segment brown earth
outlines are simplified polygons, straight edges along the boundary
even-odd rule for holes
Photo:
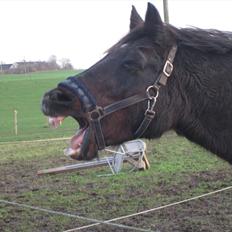
[[[33,159],[4,159],[0,164],[0,199],[7,200],[78,215],[90,218],[105,220],[153,208],[226,187],[232,184],[232,170],[230,166],[224,163],[207,170],[194,171],[183,170],[179,172],[167,172],[157,171],[158,167],[153,167],[147,172],[124,173],[118,176],[106,177],[97,177],[97,174],[107,173],[106,168],[98,168],[94,170],[87,170],[71,173],[40,177],[36,177],[37,170],[45,167],[56,166],[71,163],[64,158],[59,158],[54,155],[50,157],[37,156]],[[162,232],[228,232],[232,231],[232,189],[189,202],[145,214],[113,222],[130,226]],[[4,204],[0,204],[0,230],[5,232],[14,231],[39,231],[48,232],[62,231],[84,225],[92,224],[91,222],[47,213]],[[98,225],[81,231],[134,231],[113,226],[104,225]]]

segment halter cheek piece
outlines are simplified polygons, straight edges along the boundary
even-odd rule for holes
[[[142,136],[155,116],[155,112],[154,110],[159,94],[160,87],[166,85],[168,79],[171,75],[173,70],[173,63],[177,49],[177,45],[174,45],[169,52],[165,63],[162,71],[158,78],[153,85],[147,87],[145,96],[135,95],[113,103],[104,107],[98,106],[96,103],[95,99],[88,90],[84,83],[79,78],[75,77],[70,77],[63,81],[58,84],[58,87],[65,88],[72,92],[76,96],[78,97],[82,105],[83,110],[87,113],[89,125],[94,133],[97,144],[99,150],[105,149],[105,143],[104,136],[102,130],[101,124],[101,120],[108,115],[120,110],[128,107],[132,105],[137,104],[146,100],[148,101],[147,109],[144,114],[144,118],[140,125],[134,134],[134,139]]]

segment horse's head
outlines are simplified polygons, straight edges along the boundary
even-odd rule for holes
[[[97,154],[97,150],[109,145],[115,145],[142,135],[146,137],[157,136],[161,133],[157,127],[157,132],[153,131],[152,135],[146,128],[152,124],[158,123],[161,116],[160,109],[164,110],[167,102],[158,100],[156,106],[157,113],[154,118],[153,106],[156,102],[157,97],[160,85],[165,83],[167,78],[172,70],[172,62],[176,52],[171,50],[173,42],[167,39],[167,32],[158,12],[154,6],[149,3],[144,22],[141,18],[133,6],[130,21],[130,32],[115,45],[109,49],[107,55],[101,60],[84,72],[74,77],[68,79],[62,82],[54,89],[46,93],[43,98],[42,105],[42,110],[45,115],[50,116],[50,120],[52,124],[56,125],[67,116],[71,116],[77,121],[80,126],[78,133],[71,139],[70,149],[68,152],[73,157],[79,159],[93,159]],[[160,92],[160,95],[164,95],[165,91]],[[147,116],[144,121],[145,112],[147,112]],[[167,56],[170,62],[167,62]]]

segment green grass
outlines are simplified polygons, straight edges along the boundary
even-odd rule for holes
[[[57,130],[50,130],[48,127],[47,120],[40,111],[40,104],[43,94],[50,89],[54,88],[60,81],[71,75],[78,73],[78,71],[72,70],[70,71],[61,71],[39,72],[22,75],[0,75],[0,90],[1,94],[0,103],[0,129],[0,141],[4,141],[36,139],[50,137],[58,137],[67,136],[73,133],[73,129],[77,126],[71,119],[66,120],[61,128]],[[14,110],[18,110],[18,136],[15,136],[14,127]]]
[[[128,172],[128,166],[124,166],[123,172],[115,176],[101,177],[97,175],[110,173],[109,168],[105,167],[47,176],[37,177],[35,172],[40,169],[59,166],[71,163],[68,159],[63,156],[62,151],[67,145],[67,141],[55,142],[24,143],[0,145],[0,180],[6,188],[0,188],[0,198],[64,212],[68,212],[92,218],[107,219],[129,214],[177,201],[225,187],[230,185],[232,180],[232,171],[230,165],[205,150],[183,138],[177,136],[173,133],[168,133],[159,140],[147,141],[148,149],[148,157],[152,167],[148,170],[141,172]],[[198,201],[181,206],[171,208],[166,211],[152,213],[140,220],[131,219],[133,223],[140,223],[140,227],[148,228],[152,225],[165,225],[163,217],[170,222],[174,219],[172,215],[168,219],[169,211],[176,211],[175,215],[180,215],[180,219],[184,216],[189,216],[189,220],[181,220],[184,227],[196,224],[196,231],[201,231],[201,226],[205,225],[205,217],[211,209],[211,215],[214,211],[212,207],[217,208],[216,217],[222,217],[229,227],[232,223],[228,222],[229,215],[227,211],[232,207],[229,199],[222,196],[218,201],[208,199],[208,204],[201,208],[202,201]],[[76,221],[69,218],[49,215],[42,213],[25,209],[18,209],[14,207],[6,206],[0,212],[0,219],[2,218],[5,231],[12,229],[16,224],[21,231],[30,231],[35,225],[36,231],[61,231],[66,229],[83,225],[84,221]],[[220,222],[215,222],[212,214],[209,225],[217,224],[221,227]],[[162,231],[171,231],[170,226]],[[217,231],[209,227],[207,231]],[[7,188],[7,192],[1,191]]]
[[[230,165],[204,149],[183,138],[177,136],[174,132],[166,133],[160,140],[147,141],[149,158],[152,168],[143,172],[128,172],[129,166],[125,165],[122,172],[117,176],[99,177],[98,175],[111,173],[109,169],[105,167],[63,174],[40,177],[36,176],[36,170],[73,163],[63,156],[63,150],[67,145],[68,141],[54,141],[22,143],[0,143],[0,199],[10,200],[64,212],[68,212],[92,218],[103,219],[109,219],[155,207],[201,194],[231,185],[232,179],[232,171]],[[19,140],[29,140],[53,137],[64,137],[72,135],[77,124],[68,118],[59,129],[55,130],[48,128],[47,122],[40,110],[40,102],[44,92],[56,86],[58,82],[78,71],[54,71],[26,74],[28,75],[0,75],[0,89],[1,93],[0,104],[0,142]],[[209,200],[202,206],[206,200],[193,203],[159,212],[145,216],[140,220],[133,219],[129,224],[161,231],[218,231],[228,231],[232,228],[231,211],[231,195],[219,195],[217,199]],[[4,205],[0,205],[0,227],[4,231],[60,231],[85,224],[84,222],[58,216],[54,216],[39,212]],[[14,136],[13,119],[13,113],[14,109],[18,110],[18,136]],[[94,227],[92,231],[111,231],[111,226],[107,229]],[[179,222],[168,226],[171,222],[179,218]],[[181,219],[188,216],[186,220]],[[209,223],[206,223],[206,217]]]

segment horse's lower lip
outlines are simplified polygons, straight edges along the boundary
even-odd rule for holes
[[[77,149],[76,150],[71,148],[70,146],[68,149],[67,147],[64,151],[64,154],[69,157],[73,158],[74,156],[78,156],[80,152],[81,148],[80,150],[80,147]]]
[[[68,146],[64,151],[64,154],[67,156],[72,158],[73,159],[81,159],[88,153],[89,149],[90,136],[89,135],[89,126],[87,120],[83,119],[84,118],[80,119],[74,117],[80,126],[80,127],[76,133],[75,136],[74,134],[70,140],[69,148]],[[56,128],[60,126],[62,122],[66,117],[62,116],[57,116],[55,117],[48,117],[49,123],[53,128]]]

